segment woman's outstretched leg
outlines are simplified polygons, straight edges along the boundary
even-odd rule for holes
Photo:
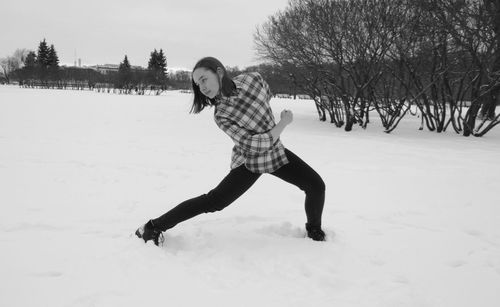
[[[260,176],[260,174],[250,172],[244,165],[242,165],[230,171],[230,172],[219,184],[219,185],[206,194],[184,201],[158,218],[150,220],[144,227],[147,233],[148,227],[153,237],[148,239],[146,234],[141,234],[139,229],[137,235],[147,241],[152,238],[158,246],[158,237],[160,233],[169,229],[182,222],[202,213],[219,211],[230,205],[253,185]]]
[[[292,152],[287,149],[285,150],[289,163],[271,174],[298,187],[305,192],[305,209],[307,220],[306,228],[308,233],[308,236],[319,241],[324,241],[324,233],[321,229],[322,215],[325,198],[325,184],[321,177],[306,163]]]

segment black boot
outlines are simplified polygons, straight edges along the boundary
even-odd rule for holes
[[[137,237],[141,238],[146,242],[150,240],[153,240],[154,244],[158,246],[159,246],[160,242],[163,246],[164,238],[161,230],[155,227],[152,220],[150,220],[144,225],[137,229],[135,233]]]
[[[325,234],[323,230],[322,231],[321,226],[318,226],[310,225],[306,223],[306,225],[307,237],[308,237],[315,241],[326,241]]]

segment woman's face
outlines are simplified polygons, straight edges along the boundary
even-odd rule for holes
[[[193,80],[197,86],[199,86],[201,92],[206,96],[211,99],[215,97],[219,93],[220,87],[220,81],[221,75],[213,72],[208,69],[200,67],[194,71],[192,76]]]

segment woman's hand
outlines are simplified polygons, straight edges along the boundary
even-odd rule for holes
[[[288,124],[292,123],[293,119],[293,115],[292,111],[288,110],[283,110],[281,113],[281,123],[282,121],[284,125],[288,125]]]
[[[278,140],[285,127],[290,124],[293,120],[293,113],[289,110],[283,110],[281,113],[281,118],[280,122],[277,123],[274,128],[270,130],[270,132],[275,142]]]

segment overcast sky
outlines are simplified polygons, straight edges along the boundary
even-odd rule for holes
[[[24,0],[20,1],[0,0],[0,58],[10,55],[18,48],[26,48],[36,51],[40,41],[45,37],[49,45],[54,44],[61,64],[73,65],[75,57],[82,59],[82,65],[103,64],[107,63],[118,64],[126,53],[132,65],[146,66],[151,50],[162,48],[166,54],[168,67],[180,67],[191,69],[197,60],[205,56],[216,56],[224,65],[244,67],[257,63],[253,38],[256,27],[266,21],[269,16],[286,7],[289,0],[102,0],[87,0],[83,1],[63,0]]]

